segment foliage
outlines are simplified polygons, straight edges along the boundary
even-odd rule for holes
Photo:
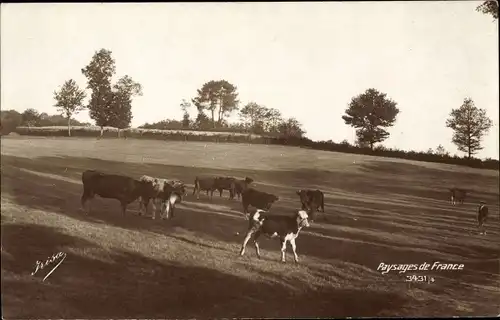
[[[292,117],[286,120],[285,120],[279,124],[278,129],[279,132],[282,136],[287,137],[301,138],[305,133],[300,122],[296,119]]]
[[[132,97],[137,96],[142,96],[142,86],[138,83],[132,80],[132,78],[126,75],[120,79],[114,86],[111,95],[112,98],[110,107],[108,111],[112,114],[108,125],[122,129],[129,127],[132,119],[133,118],[131,108]]]
[[[40,115],[38,111],[32,108],[28,108],[30,109],[26,109],[21,115],[21,119],[22,119],[21,123],[24,124],[28,125],[28,127],[33,126],[35,125],[40,118]]]
[[[498,1],[494,0],[489,0],[485,1],[480,5],[475,10],[484,14],[490,14],[496,21],[498,18],[499,8]]]
[[[482,137],[488,132],[492,125],[492,121],[488,118],[484,109],[480,109],[475,106],[471,98],[465,98],[463,103],[458,109],[452,109],[449,117],[446,122],[446,126],[454,130],[452,141],[457,147],[459,151],[466,152],[470,158],[480,150],[482,150],[481,143]]]
[[[239,112],[239,116],[245,126],[253,132],[258,132],[256,131],[264,132],[264,125],[266,114],[268,110],[267,108],[260,105],[254,102],[250,102],[244,106]]]
[[[22,115],[18,112],[14,110],[1,110],[0,113],[0,122],[1,134],[4,135],[9,134],[9,133],[14,131],[18,126],[22,124]]]
[[[238,109],[239,102],[238,98],[237,87],[225,80],[220,80],[216,81],[212,80],[203,84],[202,88],[197,90],[197,96],[191,100],[196,107],[199,114],[207,110],[211,116],[211,121],[214,128],[221,125],[222,121],[234,111]]]
[[[67,119],[68,129],[68,135],[71,135],[70,125],[71,117],[84,109],[83,102],[86,96],[85,92],[81,90],[73,79],[70,79],[65,82],[59,91],[54,91],[54,98],[56,101],[55,107],[57,108],[58,112],[62,115]]]
[[[375,89],[370,88],[363,93],[353,98],[345,111],[346,115],[342,116],[345,123],[357,129],[356,134],[358,141],[369,144],[372,150],[375,143],[381,142],[388,138],[389,134],[384,128],[393,126],[400,111],[397,107],[397,103],[387,98],[385,93],[381,93]]]
[[[89,114],[90,118],[94,120],[98,126],[103,127],[111,124],[113,120],[113,113],[111,107],[113,98],[111,80],[116,71],[115,62],[111,55],[111,51],[104,49],[102,49],[95,53],[87,66],[81,70],[84,76],[88,79],[87,86],[92,92],[88,106]]]
[[[82,73],[87,77],[88,81],[87,87],[93,91],[88,105],[89,115],[96,123],[99,127],[110,126],[120,128],[120,129],[129,127],[132,119],[131,105],[132,97],[142,95],[142,86],[127,75],[119,79],[115,85],[111,84],[112,76],[116,73],[115,60],[111,57],[112,52],[106,49],[102,49],[95,53],[90,62],[86,67],[82,69]]]
[[[183,99],[180,105],[181,109],[183,112],[182,127],[186,129],[190,128],[191,126],[191,121],[190,116],[188,110],[191,106],[191,103]]]

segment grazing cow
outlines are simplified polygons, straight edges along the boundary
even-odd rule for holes
[[[489,215],[488,208],[485,203],[481,202],[478,208],[477,220],[478,222],[478,227],[480,234],[486,234],[486,231],[484,225]]]
[[[222,190],[230,190],[230,199],[233,199],[234,197],[235,179],[231,177],[196,177],[194,183],[193,196],[196,192],[197,196],[197,199],[199,199],[199,194],[201,190],[206,191],[208,197],[210,190],[210,199],[212,199],[214,191],[217,190],[220,192],[220,196],[222,196]]]
[[[214,181],[216,188],[219,192],[220,193],[220,197],[222,197],[223,190],[228,190],[230,194],[228,199],[234,199],[235,192],[236,190],[236,186],[237,180],[233,177],[216,177]]]
[[[463,204],[464,201],[466,196],[467,191],[462,189],[456,188],[452,188],[450,189],[449,190],[451,195],[450,200],[452,205],[456,205],[458,203]]]
[[[302,207],[302,210],[307,210],[310,214],[310,221],[313,221],[314,216],[316,211],[320,211],[324,213],[324,196],[323,192],[319,190],[301,189],[296,192],[300,199]]]
[[[156,215],[156,206],[154,202],[161,201],[160,213],[160,217],[163,218],[164,209],[171,208],[173,215],[173,210],[176,200],[168,206],[166,202],[171,202],[171,194],[175,193],[180,203],[183,196],[187,194],[185,186],[181,181],[150,177],[151,176],[143,175],[139,180],[151,187],[147,189],[150,191],[140,197],[140,215],[142,215],[142,208],[144,208],[144,213],[147,213],[147,207],[152,199],[152,219],[155,219]],[[167,216],[168,218],[168,212],[166,212]]]
[[[107,174],[93,170],[87,170],[82,173],[82,180],[84,189],[81,199],[82,207],[85,207],[86,202],[91,199],[93,199],[96,194],[102,198],[115,199],[120,201],[123,215],[124,217],[128,205],[133,202],[141,196],[145,196],[151,192],[151,185],[135,179],[125,176],[113,174]],[[91,210],[90,201],[89,204],[87,214],[90,214]]]
[[[309,227],[308,216],[307,212],[304,210],[299,210],[295,216],[273,215],[268,214],[262,210],[257,210],[249,221],[249,227],[240,251],[240,256],[244,255],[246,246],[252,235],[258,259],[261,257],[259,248],[258,239],[262,234],[272,238],[278,236],[281,243],[281,261],[285,262],[286,245],[289,240],[293,251],[295,263],[298,263],[298,256],[296,250],[296,245],[295,240],[298,236],[300,231],[303,227]]]
[[[249,205],[250,205],[258,209],[269,210],[274,202],[280,199],[275,195],[253,189],[254,188],[248,188],[242,192],[242,198],[243,212],[245,216],[247,216],[248,210]]]
[[[242,193],[242,192],[248,188],[250,184],[252,184],[254,180],[252,178],[246,177],[245,179],[237,180],[235,182],[235,193],[237,196],[239,200]]]

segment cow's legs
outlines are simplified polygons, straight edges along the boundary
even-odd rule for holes
[[[259,235],[260,237],[260,233],[261,232],[257,231],[254,236],[254,244],[256,252],[256,254],[259,259],[261,258],[259,245],[258,241]]]
[[[242,256],[244,255],[246,246],[248,242],[252,236],[252,231],[248,231],[247,234],[244,239],[240,252],[240,256]]]
[[[81,198],[81,204],[84,210],[85,212],[86,210],[87,215],[91,213],[91,201],[94,197],[94,195],[92,191],[87,188],[84,187],[84,191]],[[86,207],[86,203],[88,203],[87,209]]]
[[[127,203],[122,201],[121,204],[122,211],[122,215],[125,216],[126,213]]]
[[[156,214],[157,208],[155,203],[157,200],[158,199],[154,198],[152,200],[152,219],[154,220],[156,218]]]
[[[295,262],[298,263],[298,256],[296,250],[296,246],[295,239],[292,239],[291,241],[290,239],[290,243],[293,251]]]
[[[220,197],[222,197],[223,189],[218,189],[219,193],[220,193]]]
[[[142,217],[143,214],[146,215],[150,200],[149,198],[145,198],[141,197],[140,200],[140,206],[139,215],[141,215]]]
[[[282,238],[280,239],[281,247],[281,262],[285,263],[285,258],[286,244],[286,240]]]

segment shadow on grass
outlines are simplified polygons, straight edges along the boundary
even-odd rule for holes
[[[96,198],[92,216],[86,216],[79,208],[82,189],[80,180],[82,171],[89,168],[110,172],[126,174],[135,177],[145,174],[179,179],[188,181],[197,175],[208,174],[228,174],[227,171],[176,166],[128,163],[84,158],[62,157],[39,158],[34,160],[10,156],[2,156],[2,191],[12,196],[15,202],[28,208],[45,210],[70,216],[83,221],[95,221],[124,228],[151,231],[167,235],[172,227],[178,226],[193,232],[203,238],[208,237],[239,246],[247,226],[246,221],[235,213],[196,209],[188,202],[197,202],[194,197],[188,196],[185,204],[177,210],[175,219],[167,221],[152,221],[148,218],[133,216],[133,207],[138,208],[137,204],[129,206],[128,217],[122,218],[117,201]],[[495,254],[490,247],[496,243],[487,243],[483,246],[477,246],[466,242],[462,247],[438,246],[434,251],[417,244],[407,245],[365,234],[363,230],[392,233],[401,232],[368,219],[353,220],[337,218],[333,215],[326,220],[328,224],[355,228],[360,231],[347,233],[334,228],[326,231],[314,226],[298,240],[299,252],[326,260],[339,259],[376,269],[380,262],[395,263],[418,263],[441,260],[443,254],[452,254],[459,260],[485,258],[489,259]],[[269,179],[281,178],[282,183],[288,185],[304,185],[311,180],[315,183],[325,183],[329,182],[337,187],[341,185],[351,189],[357,185],[361,192],[372,189],[369,183],[359,183],[363,177],[347,173],[316,172],[308,170],[294,172],[271,171],[267,172],[233,171],[229,174],[241,176],[265,177]],[[337,203],[347,206],[357,206],[357,213],[369,214],[375,210],[380,210],[382,220],[399,218],[382,216],[395,208],[394,204],[372,203],[370,209],[370,200],[345,200],[338,199]],[[499,261],[486,261],[472,266],[467,272],[486,272],[492,274]],[[241,207],[238,201],[232,201],[214,196],[213,205],[225,205],[235,209]],[[273,240],[268,241],[264,240],[261,247],[279,255],[278,244]],[[272,207],[277,210],[294,210],[294,206],[285,201],[280,201]],[[432,221],[419,231],[424,234],[433,229],[446,228],[437,226]],[[416,215],[403,223],[422,225],[420,216]],[[454,274],[453,279],[460,280],[460,274]],[[200,198],[200,202],[209,203],[208,199]],[[69,178],[74,180],[66,181],[55,177]],[[282,190],[267,187],[273,192]],[[55,176],[37,175],[39,172]],[[20,170],[20,168],[34,171],[30,172]],[[236,237],[235,232],[240,232],[240,236]],[[415,213],[420,212],[416,206]],[[399,203],[400,209],[405,206]]]
[[[2,271],[3,315],[7,318],[29,318],[42,316],[49,318],[156,318],[271,317],[330,317],[395,315],[409,302],[408,298],[395,293],[366,290],[322,288],[309,289],[286,286],[278,281],[273,281],[267,274],[262,274],[261,282],[208,268],[152,259],[133,252],[117,250],[110,252],[84,240],[63,234],[59,230],[38,225],[7,224],[2,226],[3,243],[2,254]],[[44,257],[58,251],[67,252],[67,258],[45,283],[29,275],[30,268],[38,257]],[[95,249],[92,257],[86,254],[89,247]]]

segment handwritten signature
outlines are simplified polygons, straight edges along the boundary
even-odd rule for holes
[[[67,254],[63,252],[58,252],[60,253],[55,254],[50,257],[44,262],[37,260],[35,266],[35,271],[30,274],[33,276],[40,270],[42,270],[49,265],[59,260],[59,261],[52,269],[43,279],[42,282],[46,280],[59,266],[64,260],[66,258]]]

